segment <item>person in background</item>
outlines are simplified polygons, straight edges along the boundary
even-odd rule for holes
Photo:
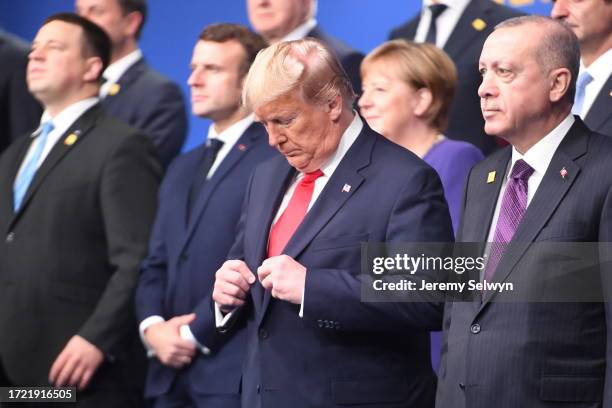
[[[554,0],[551,16],[566,23],[578,37],[581,53],[581,64],[580,71],[577,81],[577,89],[572,112],[582,118],[587,126],[592,130],[612,137],[612,0]]]
[[[360,94],[360,86],[359,67],[364,55],[341,41],[326,34],[320,27],[316,19],[317,0],[246,0],[248,16],[251,25],[255,31],[264,37],[268,44],[273,44],[280,41],[296,40],[311,36],[321,41],[331,48],[339,59],[352,84],[356,94]]]
[[[41,106],[28,91],[25,78],[26,67],[29,45],[18,38],[0,29],[0,154],[8,145],[19,137],[35,130],[38,125],[42,111]]]
[[[147,0],[76,0],[75,7],[78,14],[89,19],[104,29],[112,40],[112,50],[111,63],[103,75],[105,81],[100,90],[100,95],[104,109],[109,114],[144,132],[154,142],[160,161],[166,167],[179,153],[187,134],[187,114],[183,96],[178,85],[154,70],[147,64],[138,45],[147,15]]]
[[[484,158],[482,153],[474,146],[466,142],[449,139],[443,134],[447,127],[449,112],[456,89],[457,76],[454,64],[444,52],[431,44],[419,44],[402,40],[394,40],[381,45],[366,56],[361,67],[363,93],[359,101],[360,111],[370,127],[387,138],[411,151],[431,165],[438,173],[441,179],[453,223],[454,231],[458,230],[460,218],[462,192],[469,172],[472,166]]]

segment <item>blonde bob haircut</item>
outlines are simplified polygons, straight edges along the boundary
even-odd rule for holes
[[[345,107],[351,110],[355,99],[355,95],[349,80],[346,74],[334,53],[319,41],[311,37],[299,40],[276,43],[259,52],[246,77],[242,95],[242,99],[244,106],[253,111],[298,89],[303,100],[310,103],[319,104],[325,104],[330,102],[340,94]]]
[[[448,125],[449,110],[454,96],[457,84],[457,72],[454,64],[445,52],[429,43],[416,43],[404,40],[394,40],[381,44],[366,56],[361,65],[361,72],[362,80],[374,65],[383,69],[385,73],[390,73],[416,90],[427,88],[432,93],[432,102],[425,115],[428,125],[443,133]]]

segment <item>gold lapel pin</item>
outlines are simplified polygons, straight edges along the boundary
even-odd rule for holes
[[[116,95],[120,90],[121,88],[119,84],[115,83],[114,85],[113,83],[109,89],[108,94],[112,96]]]
[[[486,28],[487,24],[485,21],[480,18],[476,18],[476,19],[472,21],[472,27],[477,31],[481,31]]]
[[[494,182],[495,181],[496,171],[490,171],[487,176],[487,183],[489,184]]]
[[[71,133],[64,139],[64,143],[65,145],[70,146],[72,145],[77,141],[78,137],[76,133]]]

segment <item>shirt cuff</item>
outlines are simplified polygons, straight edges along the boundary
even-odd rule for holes
[[[158,315],[154,315],[144,319],[139,325],[139,332],[141,340],[146,349],[147,353],[147,357],[154,357],[155,353],[154,349],[150,346],[146,340],[145,336],[145,332],[147,328],[155,324],[160,323],[165,321],[165,319]]]
[[[231,313],[224,314],[221,310],[219,305],[215,302],[214,306],[215,312],[215,320],[216,328],[222,328],[226,325],[233,315],[235,311],[229,312]]]
[[[180,337],[184,340],[189,341],[196,345],[201,353],[205,355],[209,355],[210,353],[210,349],[203,345],[198,342],[190,328],[189,325],[182,325],[179,329]]]
[[[305,284],[302,293],[302,298],[300,306],[299,317],[302,318],[303,318],[304,310],[304,306],[305,288]]]

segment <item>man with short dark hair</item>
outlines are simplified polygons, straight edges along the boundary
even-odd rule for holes
[[[182,93],[177,85],[148,66],[138,45],[138,41],[145,22],[147,10],[146,0],[76,0],[76,12],[89,19],[104,29],[112,40],[112,52],[111,63],[104,72],[105,81],[100,90],[103,105],[107,113],[141,130],[150,137],[157,149],[162,165],[167,166],[180,151],[186,136],[187,128],[187,117]]]
[[[528,407],[575,406],[608,407],[612,405],[612,376],[610,372],[612,357],[612,310],[606,301],[612,296],[608,250],[604,247],[597,260],[567,253],[567,243],[576,243],[575,248],[586,250],[577,243],[609,243],[612,238],[612,139],[588,130],[580,118],[571,115],[580,56],[578,40],[568,27],[546,16],[528,16],[507,20],[496,27],[486,40],[480,58],[479,67],[482,80],[479,90],[486,133],[504,138],[510,145],[474,167],[469,176],[464,196],[462,222],[457,237],[457,242],[489,243],[483,255],[487,260],[479,283],[511,283],[515,289],[504,294],[494,290],[476,291],[472,301],[448,302],[445,309],[442,357],[436,404],[440,408]],[[599,297],[583,292],[591,287]]]
[[[612,137],[612,0],[586,0],[582,1],[570,0],[554,0],[551,16],[564,22],[574,31],[580,43],[581,53],[581,65],[577,83],[577,91],[572,112],[582,118],[587,126],[595,131]]]
[[[159,209],[148,255],[143,265],[136,300],[142,338],[151,355],[145,396],[155,399],[155,407],[240,408],[240,381],[245,345],[245,332],[241,331],[224,343],[221,352],[211,355],[208,350],[209,343],[202,333],[202,327],[215,320],[210,299],[215,273],[225,259],[235,236],[235,230],[250,173],[258,163],[274,155],[274,150],[268,146],[265,130],[259,123],[254,123],[252,113],[240,104],[243,80],[257,53],[266,46],[263,39],[242,26],[234,24],[214,24],[204,29],[194,47],[189,80],[193,111],[196,116],[212,120],[206,144],[176,159],[169,169],[161,188]]]
[[[133,308],[133,294],[138,276],[138,265],[146,252],[146,244],[154,216],[160,168],[150,141],[136,130],[104,115],[97,98],[101,74],[110,59],[110,42],[104,31],[90,21],[70,12],[49,17],[37,33],[29,56],[27,79],[29,90],[45,107],[40,127],[34,134],[11,145],[0,158],[0,218],[5,237],[0,243],[0,361],[10,386],[74,386],[78,388],[77,406],[140,406],[143,374],[144,353],[138,339]]]

